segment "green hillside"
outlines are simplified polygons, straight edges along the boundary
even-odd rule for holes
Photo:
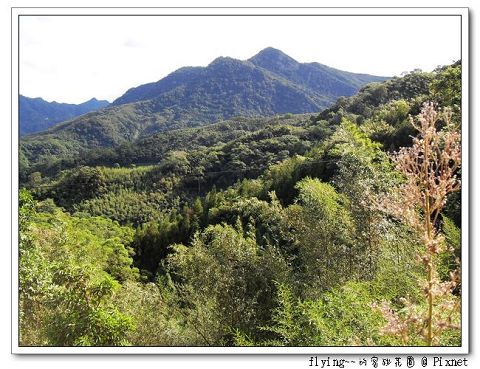
[[[109,105],[109,102],[105,100],[98,100],[94,98],[80,104],[71,104],[52,102],[48,102],[40,98],[31,98],[19,95],[19,127],[20,135],[24,135],[43,131],[58,123],[65,121],[89,112],[101,109]]]
[[[88,149],[106,147],[113,147],[147,137],[159,132],[183,128],[202,126],[237,116],[249,117],[260,116],[270,116],[276,114],[317,112],[334,103],[337,97],[351,95],[368,82],[383,80],[386,78],[344,72],[318,64],[302,64],[295,61],[280,51],[270,48],[264,50],[248,61],[242,61],[230,58],[220,57],[204,68],[181,68],[158,82],[131,89],[113,103],[112,107],[57,125],[49,130],[28,137],[22,140],[22,151],[26,160],[21,162],[30,165],[55,158],[76,156]]]
[[[268,117],[240,117],[200,127],[182,127],[113,143],[108,147],[87,148],[94,137],[85,132],[85,146],[69,147],[69,141],[57,138],[66,150],[57,155],[44,134],[43,142],[24,140],[21,154],[30,162],[21,175],[19,267],[20,344],[27,346],[276,346],[280,347],[415,346],[459,347],[462,338],[461,321],[462,285],[459,272],[462,262],[461,235],[461,63],[428,72],[419,72],[362,87],[356,95],[338,99],[332,107],[313,114],[278,114]],[[119,112],[129,107],[133,124],[141,127],[135,108],[150,101],[111,107]],[[44,154],[36,163],[34,149]]]

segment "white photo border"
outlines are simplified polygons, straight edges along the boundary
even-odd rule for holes
[[[155,7],[11,7],[11,110],[12,134],[11,138],[12,150],[12,198],[11,263],[12,269],[11,312],[11,353],[16,354],[278,354],[309,354],[316,353],[320,355],[335,354],[445,354],[468,354],[470,339],[473,333],[469,325],[470,300],[469,269],[469,240],[470,236],[469,223],[469,58],[469,9],[460,7],[399,7],[391,8],[369,7],[359,8],[353,7],[343,8],[319,7]],[[91,16],[98,15],[124,16],[129,15],[194,16],[221,15],[252,16],[297,16],[301,15],[318,16],[368,16],[413,15],[428,16],[461,16],[462,103],[462,285],[462,333],[461,346],[457,347],[301,347],[134,347],[31,347],[19,346],[18,335],[18,195],[19,183],[18,179],[19,167],[18,152],[19,146],[18,119],[19,73],[19,20],[22,15],[46,16],[79,15]]]

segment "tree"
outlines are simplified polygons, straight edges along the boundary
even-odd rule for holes
[[[459,307],[459,300],[452,293],[459,283],[459,271],[452,272],[448,281],[442,282],[438,276],[437,265],[440,254],[446,250],[444,239],[440,229],[441,213],[446,203],[448,194],[460,190],[460,181],[457,176],[461,163],[461,137],[457,128],[451,121],[451,112],[445,109],[442,113],[437,112],[432,103],[425,103],[417,119],[412,119],[411,123],[419,133],[419,137],[414,138],[412,147],[403,148],[393,157],[397,167],[405,176],[405,182],[384,203],[385,209],[390,213],[404,220],[416,233],[423,243],[424,249],[419,257],[426,269],[426,282],[423,287],[426,300],[426,312],[422,314],[414,304],[405,300],[406,312],[403,317],[392,311],[386,303],[380,307],[389,321],[384,330],[389,333],[400,334],[404,337],[404,343],[408,342],[412,326],[419,327],[426,345],[431,346],[439,342],[442,331],[458,327],[453,318],[455,312]],[[441,118],[446,126],[441,130],[436,129]]]
[[[134,328],[131,319],[117,310],[112,301],[113,292],[121,287],[119,281],[136,280],[139,271],[132,267],[131,249],[127,246],[133,236],[133,230],[119,225],[111,220],[99,217],[91,218],[73,217],[57,208],[50,208],[48,213],[42,213],[30,194],[23,190],[20,195],[19,291],[20,345],[28,346],[117,345],[127,345],[126,335]]]
[[[352,238],[354,227],[353,221],[347,208],[348,198],[336,192],[332,185],[307,177],[296,185],[299,191],[298,202],[287,209],[287,215],[291,226],[296,232],[298,255],[296,263],[299,274],[299,279],[303,284],[302,293],[312,297],[317,297],[321,292],[338,285],[351,278],[354,273],[353,255],[351,251],[353,244]]]
[[[70,209],[74,205],[86,199],[90,199],[98,196],[104,193],[106,189],[106,179],[104,173],[98,168],[83,166],[67,172],[64,172],[59,181],[48,191],[46,195],[53,198],[58,205]]]
[[[437,74],[430,86],[431,94],[437,103],[443,106],[448,106],[452,107],[453,111],[458,114],[460,112],[461,104],[461,77],[462,73],[461,68],[461,64],[458,62],[453,65],[444,67],[438,70]]]
[[[45,302],[51,295],[52,289],[52,274],[50,270],[48,260],[44,257],[34,241],[32,231],[36,210],[35,208],[36,204],[30,192],[23,188],[19,193],[19,289],[18,293],[19,299],[19,345],[26,345],[45,344],[42,334],[42,328],[44,324],[47,313]]]
[[[345,119],[331,139],[335,144],[331,151],[340,157],[337,162],[338,170],[333,179],[333,183],[340,192],[349,198],[348,207],[355,225],[354,245],[351,249],[354,267],[351,277],[359,279],[371,279],[375,278],[377,261],[381,256],[381,247],[385,242],[385,235],[388,225],[384,220],[382,215],[374,205],[374,199],[377,194],[384,191],[395,183],[395,175],[387,155],[380,149],[381,145],[369,139],[366,134],[361,131],[359,127]]]
[[[263,329],[274,333],[274,339],[261,343],[270,346],[342,346],[375,345],[389,346],[395,343],[394,339],[379,335],[379,329],[383,322],[383,317],[378,311],[372,312],[369,306],[372,299],[367,283],[348,282],[344,285],[328,291],[317,299],[311,300],[301,300],[296,297],[289,286],[279,285],[277,296],[278,305],[274,310],[271,325]]]
[[[182,245],[173,245],[174,253],[167,257],[168,270],[172,277],[177,282],[176,287],[183,307],[182,312],[186,317],[187,323],[203,340],[202,345],[230,344],[233,332],[237,329],[254,336],[258,333],[258,328],[270,321],[272,308],[275,303],[276,286],[274,282],[287,283],[289,276],[289,268],[279,252],[273,247],[260,248],[256,241],[255,230],[251,223],[245,232],[240,220],[235,227],[224,224],[219,224],[207,227],[202,233],[197,233],[189,247]]]

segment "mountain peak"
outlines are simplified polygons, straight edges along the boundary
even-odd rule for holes
[[[241,60],[235,59],[231,57],[225,56],[221,56],[216,58],[209,64],[209,66],[213,66],[219,64],[239,64],[243,63]]]
[[[290,68],[298,66],[298,62],[280,50],[276,49],[272,47],[267,47],[248,60],[256,65],[269,69],[269,67],[275,67]]]
[[[182,103],[194,104],[188,99],[195,94],[207,94],[206,99],[217,99],[212,95],[214,87],[217,95],[220,90],[225,89],[225,93],[234,94],[236,100],[239,95],[248,108],[243,106],[239,114],[246,114],[249,108],[255,113],[273,112],[271,106],[259,108],[258,104],[248,105],[256,99],[247,97],[245,90],[255,96],[258,92],[248,90],[255,84],[262,80],[274,81],[276,88],[281,85],[295,93],[305,94],[305,101],[313,101],[314,107],[309,103],[305,111],[316,110],[333,103],[338,96],[349,96],[356,92],[360,87],[369,82],[386,79],[380,77],[359,75],[345,72],[324,66],[320,64],[306,63],[300,63],[282,51],[272,47],[266,47],[248,60],[241,60],[226,56],[218,56],[205,67],[186,67],[178,69],[159,81],[145,84],[130,89],[110,105],[114,106],[156,99],[157,103],[155,110],[162,104],[178,105]],[[262,102],[266,96],[283,96],[283,92],[276,91],[260,92]],[[282,107],[275,105],[283,112],[287,105]],[[221,115],[222,119],[232,115]],[[219,85],[220,81],[229,85]],[[276,104],[282,99],[278,97]],[[185,100],[181,101],[180,94]]]
[[[80,106],[91,106],[93,110],[99,109],[105,107],[110,104],[107,100],[98,100],[98,99],[94,97],[80,104],[77,105]]]
[[[209,65],[210,65],[226,61],[231,59],[233,59],[227,56],[219,56],[217,57],[212,61],[211,61]]]

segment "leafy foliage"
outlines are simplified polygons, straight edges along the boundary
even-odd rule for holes
[[[207,345],[228,344],[232,329],[238,329],[253,335],[257,327],[264,324],[268,321],[275,293],[274,280],[284,282],[289,279],[289,268],[279,253],[273,247],[261,248],[257,245],[254,230],[251,225],[245,234],[239,221],[236,228],[226,225],[209,226],[202,233],[195,236],[190,247],[175,245],[173,254],[167,259],[168,269],[174,278],[179,280],[178,291],[183,300],[189,307],[190,324],[195,324],[197,330],[201,331]],[[207,312],[204,307],[210,307]]]
[[[378,332],[384,321],[380,313],[372,311],[369,305],[373,299],[366,284],[349,283],[344,286],[325,293],[318,299],[312,300],[297,300],[287,286],[280,286],[278,296],[279,304],[275,311],[273,319],[274,323],[265,329],[274,333],[277,338],[263,343],[278,346],[357,346],[390,345],[395,343],[382,337]]]
[[[102,218],[80,218],[72,217],[55,208],[50,212],[37,212],[31,196],[25,190],[21,195],[21,206],[22,222],[20,230],[24,238],[19,246],[20,256],[20,345],[51,345],[58,346],[87,345],[104,346],[128,344],[124,334],[133,328],[130,318],[120,313],[110,300],[114,290],[119,288],[119,282],[127,280],[136,280],[139,271],[132,267],[132,250],[124,245],[131,241],[133,234],[131,229],[120,227],[112,221]]]
[[[352,247],[352,235],[353,223],[346,207],[346,200],[339,195],[331,185],[323,183],[316,179],[306,178],[298,183],[299,192],[298,205],[292,205],[288,210],[288,216],[297,236],[299,259],[298,261],[302,269],[302,289],[315,294],[345,282],[344,278],[353,272]]]

